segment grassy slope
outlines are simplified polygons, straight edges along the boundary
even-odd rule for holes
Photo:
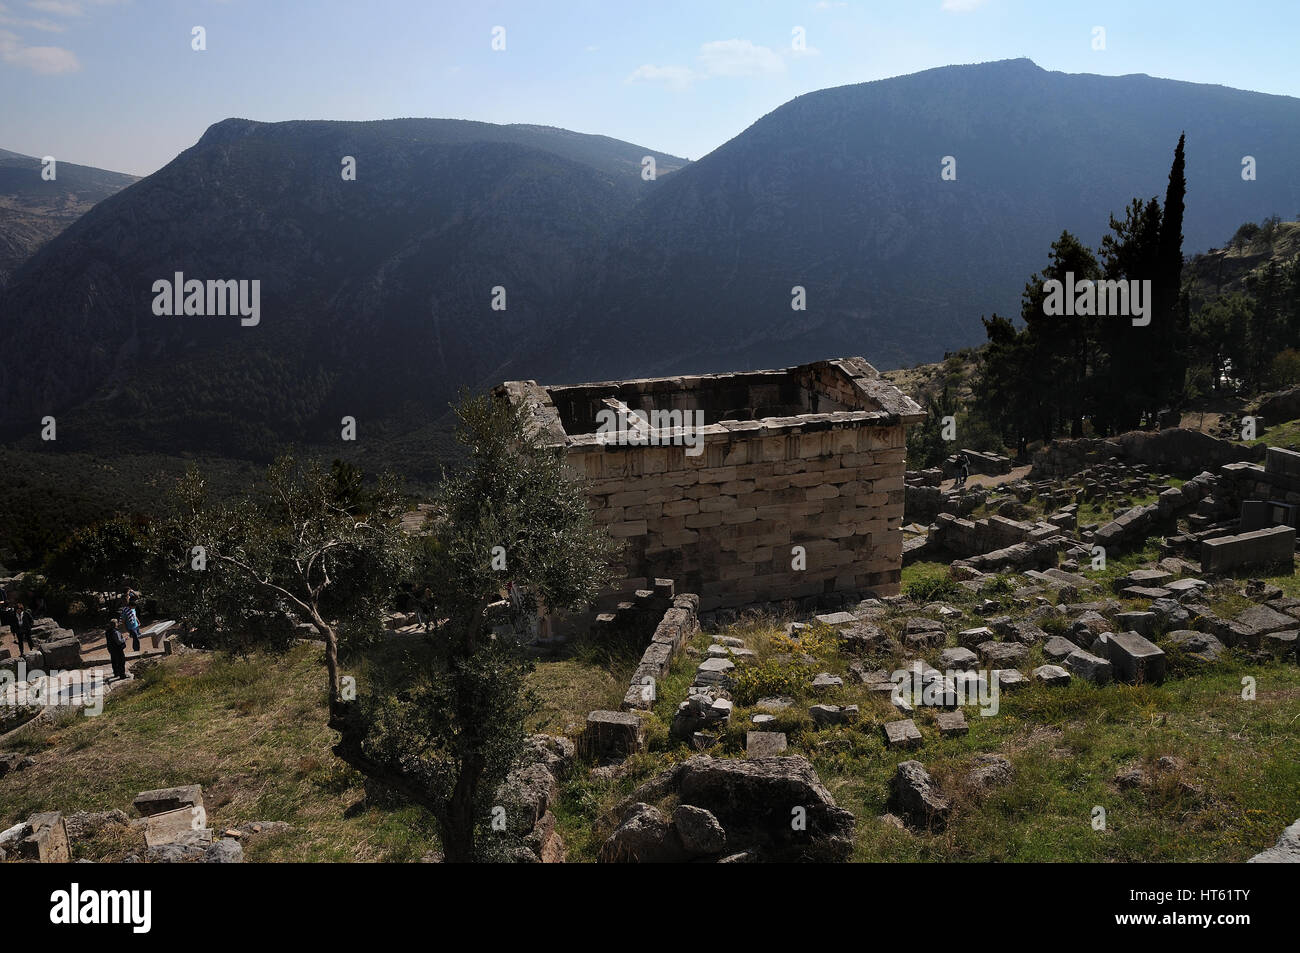
[[[969,735],[941,740],[931,710],[918,709],[916,721],[926,739],[919,752],[886,750],[879,725],[899,717],[888,702],[847,678],[847,661],[825,643],[812,670],[845,675],[845,686],[815,697],[805,683],[794,692],[797,704],[768,729],[787,732],[792,752],[808,756],[839,804],[858,816],[856,861],[1241,861],[1268,846],[1300,813],[1300,761],[1294,755],[1300,736],[1300,671],[1293,663],[1252,664],[1238,659],[1202,668],[1170,655],[1175,676],[1161,685],[1095,687],[1079,680],[1061,690],[1034,685],[1002,697],[999,713],[986,718],[967,707]],[[593,860],[615,806],[642,781],[693,752],[667,742],[667,724],[692,677],[697,660],[683,656],[660,686],[660,700],[650,718],[651,752],[632,761],[632,769],[621,781],[579,778],[569,782],[557,811],[573,859]],[[945,833],[916,835],[877,820],[888,810],[889,782],[899,761],[920,759],[953,803],[954,816]],[[988,752],[1011,759],[1013,783],[984,794],[967,788],[964,779],[976,754]],[[729,630],[758,651],[760,664],[783,646],[778,621],[757,619]],[[861,706],[861,720],[855,727],[814,730],[805,710],[820,701]],[[756,709],[738,704],[718,753],[742,757],[745,732]],[[1109,596],[1109,582],[1155,555],[1148,549],[1113,561],[1097,577],[1104,587],[1080,598]],[[1154,778],[1151,786],[1123,791],[1113,783],[1117,774],[1138,766]],[[946,600],[967,613],[961,627],[984,624],[970,609],[975,597],[962,591]],[[905,568],[904,583],[943,571],[936,563]],[[1219,611],[1247,606],[1228,593],[1210,603]],[[1160,756],[1177,757],[1184,766],[1169,772],[1154,768]],[[1091,823],[1096,806],[1106,810],[1107,830],[1096,832]],[[1256,699],[1242,700],[1242,678],[1257,679]],[[1046,662],[1036,646],[1022,672]],[[1272,579],[1289,590],[1300,588],[1294,575]],[[692,645],[701,652],[715,636],[701,632]],[[900,627],[904,612],[886,617],[885,628]],[[937,651],[923,656],[937,666]]]
[[[138,681],[109,695],[103,716],[70,715],[53,726],[27,730],[5,747],[35,755],[39,763],[0,782],[0,826],[7,826],[38,810],[130,810],[131,800],[139,791],[188,783],[203,785],[210,827],[232,826],[255,820],[282,820],[295,825],[292,832],[249,842],[246,858],[255,861],[415,861],[436,846],[431,821],[421,809],[408,806],[371,807],[350,818],[343,813],[365,796],[361,777],[338,762],[329,749],[335,737],[328,728],[323,658],[317,646],[300,645],[283,657],[254,656],[242,661],[211,655],[188,654],[171,658]],[[95,859],[120,855],[127,841],[110,838],[85,842],[83,855]],[[130,837],[132,848],[142,853],[141,834]]]
[[[879,724],[897,717],[887,701],[850,683],[824,697],[796,684],[797,704],[774,726],[790,735],[791,750],[809,757],[840,804],[858,815],[857,860],[1242,860],[1270,844],[1299,813],[1300,762],[1294,755],[1300,736],[1300,669],[1289,663],[1258,666],[1237,659],[1206,671],[1173,660],[1179,675],[1160,686],[1094,688],[1079,681],[1065,689],[1029,688],[1003,698],[999,715],[983,718],[968,708],[969,735],[941,740],[928,710],[916,716],[927,742],[918,752],[890,752],[882,744]],[[102,718],[68,717],[57,725],[31,729],[4,747],[36,755],[37,765],[0,781],[0,827],[38,810],[126,810],[137,791],[183,783],[203,784],[213,828],[260,820],[287,820],[295,830],[248,843],[248,858],[257,861],[413,861],[437,846],[427,813],[399,802],[373,804],[346,816],[364,797],[363,781],[331,755],[319,648],[302,644],[283,657],[256,656],[243,661],[196,653],[174,657],[111,697]],[[556,812],[573,860],[593,860],[614,805],[644,779],[693,752],[668,742],[667,726],[693,675],[696,660],[682,656],[660,686],[659,702],[649,717],[650,752],[631,761],[631,770],[620,780],[594,779],[581,772],[566,784]],[[572,731],[592,708],[618,707],[631,661],[578,652],[568,659],[540,663],[532,681],[544,704],[534,727],[553,732]],[[899,760],[919,758],[954,801],[954,818],[944,834],[915,836],[876,820],[887,810],[888,783]],[[1015,781],[984,796],[964,789],[962,781],[976,752],[999,752],[1013,761]],[[806,706],[822,700],[862,706],[862,719],[856,727],[813,730]],[[765,659],[782,649],[778,620],[753,618],[732,629]],[[1112,781],[1121,770],[1151,766],[1163,754],[1178,757],[1186,766],[1174,772],[1155,772],[1152,787],[1120,791]],[[84,842],[79,855],[99,859],[139,849],[138,833]],[[720,751],[740,756],[752,708],[738,706]],[[812,640],[818,670],[846,674],[847,662],[828,640]],[[1154,554],[1147,550],[1113,560],[1098,580],[1106,583]],[[976,597],[962,589],[945,599],[967,613],[962,627],[983,621],[971,611]],[[918,564],[905,569],[906,584],[947,572],[937,564]],[[1258,679],[1257,700],[1241,700],[1242,676]],[[1108,831],[1092,830],[1092,811],[1098,805],[1107,811]],[[1210,601],[1221,612],[1240,601],[1226,591]],[[1293,574],[1273,579],[1293,593],[1300,585]],[[702,652],[714,635],[701,632],[692,645]],[[886,628],[900,626],[904,612],[885,619]],[[1037,648],[1023,671],[1042,662]]]

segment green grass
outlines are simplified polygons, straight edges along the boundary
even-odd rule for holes
[[[1300,670],[1292,662],[1256,665],[1236,656],[1210,667],[1170,651],[1170,678],[1162,685],[1096,687],[1078,680],[1064,689],[1033,685],[1001,697],[998,714],[981,718],[976,707],[965,708],[970,731],[962,738],[940,739],[932,710],[919,707],[915,719],[926,740],[919,751],[890,751],[884,747],[881,724],[900,717],[886,699],[851,681],[824,694],[812,694],[808,681],[791,692],[796,703],[766,729],[786,732],[792,753],[807,756],[838,803],[857,816],[854,860],[871,862],[936,861],[1240,862],[1270,845],[1300,813],[1300,761],[1294,753],[1300,740]],[[591,861],[617,818],[616,807],[643,781],[695,752],[667,740],[666,724],[685,693],[699,659],[682,656],[664,679],[652,721],[662,727],[648,753],[629,761],[627,775],[617,780],[577,779],[566,785],[557,811],[574,861]],[[889,785],[899,761],[920,759],[952,803],[953,815],[945,831],[933,834],[902,831],[878,819],[889,810]],[[778,619],[760,619],[724,631],[744,638],[762,667],[787,648]],[[999,753],[1013,763],[1013,782],[987,791],[973,790],[966,780],[976,754]],[[753,709],[739,695],[732,720],[711,754],[741,758]],[[807,714],[808,705],[823,702],[860,705],[858,724],[817,730]],[[1154,545],[1109,561],[1106,572],[1095,574],[1109,597],[1111,580],[1158,556]],[[814,670],[846,675],[848,661],[813,638]],[[1121,789],[1115,776],[1134,768],[1144,768],[1152,782],[1140,788]],[[941,564],[919,564],[904,568],[904,584],[936,574]],[[915,608],[892,610],[878,621],[888,631],[894,631]],[[960,608],[981,597],[960,586],[953,603]],[[1257,698],[1242,700],[1242,678],[1257,679]],[[1026,672],[1046,661],[1037,645],[1020,669]],[[1168,771],[1155,766],[1163,755],[1178,759],[1182,766]],[[1094,808],[1105,810],[1106,830],[1093,829]],[[1227,610],[1232,597],[1229,586],[1213,596]],[[702,633],[692,644],[701,651],[716,636]],[[889,670],[903,658],[869,663]],[[1294,576],[1274,576],[1271,581],[1293,584]],[[938,650],[921,654],[937,666]]]
[[[1251,445],[1268,445],[1286,447],[1300,444],[1300,420],[1294,420],[1267,427],[1257,433],[1256,439],[1245,442]]]
[[[794,640],[784,635],[780,617],[749,616],[728,630],[757,652],[756,665],[777,665],[776,656],[805,652],[815,659],[786,690],[796,701],[770,728],[787,733],[791,752],[809,758],[835,799],[858,817],[854,859],[861,861],[1240,861],[1266,847],[1300,814],[1300,670],[1292,662],[1257,665],[1235,656],[1211,668],[1170,652],[1171,679],[1162,685],[1094,687],[1079,681],[1062,690],[1033,685],[1002,697],[1000,712],[987,718],[967,707],[968,736],[941,740],[930,709],[919,708],[915,719],[926,741],[915,753],[885,750],[880,725],[899,717],[887,699],[855,683],[832,635],[815,627]],[[0,780],[0,828],[40,810],[126,810],[141,789],[202,783],[213,829],[262,820],[287,820],[292,832],[249,840],[245,850],[252,861],[412,861],[437,848],[434,827],[426,812],[385,795],[366,800],[363,779],[334,759],[326,716],[323,663],[319,647],[303,644],[283,656],[256,655],[242,660],[200,653],[173,656],[109,698],[103,717],[68,716],[51,725],[29,727],[4,746],[35,755],[38,764]],[[651,750],[628,761],[618,777],[592,776],[583,765],[564,781],[554,812],[573,861],[592,861],[617,818],[616,806],[647,778],[696,753],[669,738],[668,728],[704,651],[719,633],[699,632],[660,683],[655,709],[645,715]],[[577,648],[569,658],[539,663],[531,681],[544,703],[536,727],[558,733],[577,726],[592,708],[618,707],[628,676],[626,653],[614,652],[603,662]],[[951,822],[942,834],[899,831],[878,819],[888,808],[889,784],[899,761],[920,759],[954,805]],[[976,753],[999,752],[1013,763],[1013,783],[981,794],[964,781]],[[76,843],[77,856],[100,861],[143,850],[139,831],[119,831]],[[737,707],[713,754],[741,758],[754,708],[737,692]],[[860,721],[852,727],[816,729],[806,709],[821,702],[860,705]],[[1227,615],[1246,605],[1234,580],[1206,597]],[[1123,791],[1113,783],[1117,773],[1141,766],[1156,780],[1148,787]],[[1108,580],[1154,557],[1152,548],[1112,560],[1102,578]],[[977,623],[969,609],[981,596],[959,586],[950,603],[967,611],[949,629]],[[811,675],[823,671],[843,675],[846,684],[820,695],[811,691]],[[883,614],[877,623],[893,635],[916,608],[898,607]],[[905,582],[934,575],[936,563],[905,568]],[[1241,680],[1248,675],[1257,680],[1257,698],[1241,700]],[[1153,768],[1164,754],[1184,762],[1172,773]],[[1300,588],[1294,574],[1267,577],[1292,592]],[[1107,830],[1092,829],[1095,807],[1106,810]],[[1044,660],[1037,645],[1021,668],[1025,673]],[[891,670],[912,653],[870,663]],[[994,577],[988,589],[1009,588],[1014,579]],[[937,666],[938,649],[921,655]]]
[[[364,799],[363,779],[331,754],[335,734],[328,728],[323,654],[318,646],[303,644],[282,657],[255,655],[242,661],[205,653],[174,656],[106,698],[104,713],[96,718],[73,712],[52,725],[31,726],[5,745],[35,756],[36,765],[0,780],[0,827],[6,827],[38,811],[131,811],[131,801],[139,791],[185,784],[202,784],[210,828],[217,829],[259,820],[281,820],[294,825],[291,832],[248,841],[245,854],[249,861],[411,861],[437,848],[432,819],[422,809],[408,805],[370,803],[350,818],[344,813]],[[139,831],[77,841],[76,855],[98,861],[144,850],[143,835]]]

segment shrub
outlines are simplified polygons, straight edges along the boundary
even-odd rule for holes
[[[799,663],[790,663],[777,659],[769,659],[760,663],[752,664],[740,669],[733,677],[734,683],[731,693],[737,704],[744,706],[754,705],[761,697],[783,695],[800,695],[808,684],[812,674],[810,667]]]
[[[904,593],[911,601],[926,603],[955,596],[959,588],[958,584],[944,568],[925,572],[905,585]]]

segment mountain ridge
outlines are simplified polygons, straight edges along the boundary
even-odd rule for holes
[[[231,117],[216,123],[166,167],[102,203],[26,263],[0,298],[0,309],[20,315],[13,337],[35,357],[29,376],[0,366],[1,423],[9,437],[30,436],[44,413],[62,413],[70,448],[133,445],[256,456],[285,441],[330,444],[344,413],[367,420],[366,433],[408,443],[436,423],[459,387],[481,388],[505,377],[557,382],[785,366],[846,353],[862,353],[883,369],[917,363],[982,339],[981,314],[1018,312],[1019,292],[1064,227],[1093,246],[1131,198],[1162,194],[1177,133],[1188,128],[1187,254],[1223,243],[1241,222],[1300,207],[1300,179],[1278,158],[1300,152],[1300,100],[1172,80],[1059,73],[1018,58],[807,92],[759,118],[740,134],[694,163],[605,137],[540,126],[439,119],[258,121]],[[154,318],[150,283],[178,271],[195,278],[259,278],[266,317],[254,335],[231,322]],[[1260,155],[1260,182],[1240,182],[1240,155]],[[342,182],[338,165],[345,154],[357,158],[357,181]],[[648,183],[640,175],[643,155],[655,155],[660,176]],[[794,285],[807,289],[808,311],[789,308]],[[941,159],[956,157],[956,181],[941,180]],[[490,306],[495,287],[508,291],[505,312]]]

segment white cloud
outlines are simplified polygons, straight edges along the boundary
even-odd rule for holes
[[[662,66],[647,64],[640,66],[628,77],[627,82],[659,82],[678,90],[688,88],[694,81],[718,77],[739,77],[783,73],[786,67],[782,56],[770,48],[755,44],[748,40],[730,39],[703,43],[696,57],[697,66],[672,65]],[[818,51],[811,47],[801,53],[815,56]]]
[[[733,39],[703,43],[697,59],[706,74],[712,76],[744,76],[784,72],[785,64],[781,57],[770,48],[753,44],[750,40]]]
[[[650,64],[646,64],[639,67],[628,77],[627,82],[631,83],[640,82],[661,82],[673,89],[684,89],[689,86],[692,81],[698,77],[694,70],[684,66],[658,66]]]
[[[960,13],[973,11],[985,4],[988,0],[943,0],[942,6],[942,10],[948,12]]]
[[[18,36],[8,30],[0,30],[0,61],[19,68],[29,69],[44,76],[78,71],[80,64],[75,54],[69,50],[52,46],[26,46]]]
[[[64,32],[64,27],[55,21],[44,18],[29,18],[15,15],[5,3],[0,2],[0,25],[4,25],[39,30],[47,32]]]
[[[91,7],[111,6],[124,2],[124,0],[27,0],[27,6],[36,11],[57,16],[72,17],[82,17],[86,15]]]
[[[77,0],[29,0],[28,6],[35,10],[59,16],[71,16],[77,17],[85,15],[85,5]]]

